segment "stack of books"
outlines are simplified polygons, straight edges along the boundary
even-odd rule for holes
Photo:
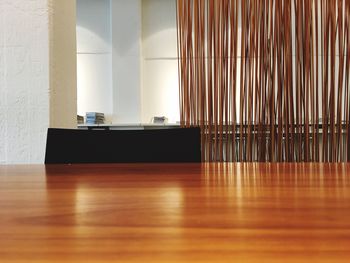
[[[91,112],[87,112],[86,115],[86,123],[89,124],[104,124],[105,119],[104,114],[105,113]]]
[[[169,121],[168,120],[165,116],[154,116],[152,119],[152,123],[155,124],[165,124]]]
[[[77,115],[77,123],[80,124],[84,124],[84,117],[80,115]]]

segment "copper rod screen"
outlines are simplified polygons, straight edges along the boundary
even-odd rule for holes
[[[180,118],[182,127],[199,126],[202,131],[202,160],[210,161],[312,162],[346,162],[350,160],[349,135],[349,72],[350,60],[347,54],[350,49],[350,1],[343,0],[177,0],[177,28],[180,107]]]

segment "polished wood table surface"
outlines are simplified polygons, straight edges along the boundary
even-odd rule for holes
[[[350,262],[350,165],[345,164],[117,164],[104,165],[0,166],[0,262],[288,262]]]

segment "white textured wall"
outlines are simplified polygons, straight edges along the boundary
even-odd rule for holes
[[[0,15],[0,135],[0,163],[21,163],[42,162],[43,160],[45,146],[46,130],[49,125],[49,62],[48,5],[47,0],[24,1],[20,0],[0,0]]]
[[[77,54],[78,72],[77,76],[78,80],[78,113],[84,116],[86,112],[91,111],[104,112],[107,119],[110,119],[113,112],[112,68],[111,35],[111,19],[110,0],[77,0]]]
[[[112,20],[112,41],[113,45],[112,56],[113,93],[114,123],[137,123],[141,122],[141,94],[140,90],[141,82],[141,0],[111,0]]]
[[[60,102],[53,97],[60,93],[59,86],[68,84],[64,89],[73,88],[74,80],[70,79],[61,80],[70,69],[65,63],[61,65],[66,58],[68,63],[72,63],[70,59],[65,56],[71,53],[64,50],[74,48],[64,41],[57,41],[50,53],[50,40],[54,36],[49,33],[49,19],[53,11],[58,11],[56,4],[63,4],[66,10],[60,10],[61,18],[69,20],[69,11],[74,1],[66,0],[33,0],[29,1],[17,0],[0,0],[0,163],[42,163],[44,159],[47,129],[53,120],[66,126],[65,121],[59,122],[59,116],[50,119],[51,108],[50,95],[54,102]],[[59,107],[61,113],[65,116],[72,116],[73,100],[67,99],[64,105]],[[68,26],[61,20],[62,24],[56,26],[56,31],[62,36],[64,31],[59,28]],[[59,114],[59,111],[55,110],[51,113]],[[54,67],[50,71],[50,64]],[[50,82],[53,86],[50,91]],[[50,22],[55,22],[56,17]],[[52,80],[56,76],[56,81]],[[62,51],[57,53],[58,49]],[[68,74],[66,78],[72,75]],[[65,46],[65,42],[69,47]]]
[[[5,79],[5,60],[4,62],[5,56],[5,45],[4,32],[3,28],[5,27],[5,15],[4,17],[5,10],[4,1],[0,1],[0,164],[4,163],[7,159],[7,147],[5,138],[7,137],[7,126],[4,119],[7,118],[6,110],[7,104],[6,100]]]
[[[142,122],[146,123],[150,121],[153,116],[166,116],[169,120],[169,122],[174,123],[179,120],[179,99],[178,76],[177,47],[176,24],[176,0],[142,0],[142,48],[143,52],[142,67],[143,72],[142,77]]]

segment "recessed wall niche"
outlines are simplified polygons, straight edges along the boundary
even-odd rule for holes
[[[149,123],[154,116],[167,116],[169,123],[176,123],[179,119],[179,95],[177,71],[178,67],[177,56],[176,27],[176,0],[77,0],[77,32],[78,114],[83,115],[89,111],[105,112],[107,122],[115,124],[142,123]]]

